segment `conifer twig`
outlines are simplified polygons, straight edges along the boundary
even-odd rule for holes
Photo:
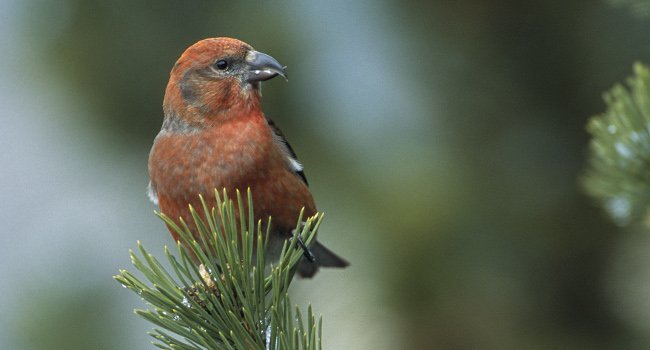
[[[647,217],[650,206],[650,72],[646,66],[636,62],[634,66],[634,76],[628,78],[628,89],[618,84],[603,95],[608,108],[603,114],[593,117],[589,122],[587,128],[591,134],[589,167],[584,177],[583,183],[588,193],[600,202],[618,224],[624,225]]]
[[[131,251],[132,264],[143,275],[144,281],[124,269],[114,278],[125,287],[137,293],[148,305],[148,309],[138,309],[134,312],[157,326],[149,333],[155,340],[152,344],[162,349],[321,349],[321,320],[317,320],[309,305],[305,324],[299,310],[291,307],[288,289],[303,253],[297,243],[298,236],[307,244],[314,238],[322,217],[318,214],[306,220],[306,224],[302,225],[302,213],[298,221],[299,231],[283,246],[280,259],[266,267],[265,249],[269,225],[263,233],[261,221],[254,222],[252,197],[249,189],[245,203],[238,191],[235,204],[224,191],[221,196],[216,190],[217,208],[209,208],[201,197],[201,214],[191,207],[192,219],[198,235],[193,235],[186,223],[178,225],[162,213],[156,214],[180,236],[176,256],[165,246],[164,253],[170,268],[164,266],[138,242],[139,255]],[[235,207],[242,213],[237,221]],[[244,210],[244,202],[248,208],[247,216]]]

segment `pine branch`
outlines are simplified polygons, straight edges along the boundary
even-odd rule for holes
[[[323,215],[318,214],[306,220],[304,226],[301,212],[293,238],[284,244],[280,259],[267,267],[265,254],[269,225],[263,234],[261,221],[255,222],[250,189],[247,194],[248,216],[244,215],[244,203],[238,191],[236,201],[240,216],[238,222],[235,213],[235,205],[224,192],[222,198],[216,190],[217,207],[209,209],[201,197],[203,220],[194,208],[190,208],[198,237],[194,237],[186,223],[182,221],[180,226],[162,213],[156,214],[180,236],[176,256],[165,246],[164,253],[172,271],[168,270],[138,242],[139,255],[131,251],[132,264],[144,275],[145,282],[124,269],[114,278],[125,287],[137,293],[149,305],[149,309],[136,309],[135,313],[157,326],[149,334],[157,340],[153,344],[162,349],[321,349],[321,319],[317,321],[309,305],[305,325],[300,310],[292,308],[287,291],[303,253],[297,242],[298,234],[307,245],[315,236]]]
[[[618,84],[603,96],[607,105],[606,113],[593,117],[589,122],[587,128],[593,137],[590,144],[590,165],[585,175],[583,183],[588,193],[600,202],[618,224],[627,224],[647,217],[650,206],[650,72],[646,66],[636,62],[634,66],[634,75],[628,79],[629,90]]]

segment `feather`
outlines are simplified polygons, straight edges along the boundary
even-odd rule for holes
[[[287,164],[292,171],[301,178],[304,183],[308,186],[308,182],[304,173],[302,164],[298,160],[296,154],[284,136],[284,135],[277,125],[268,117],[266,117],[267,122],[273,133],[274,139],[281,149],[287,158]]]
[[[147,191],[146,191],[148,199],[154,204],[159,206],[159,202],[157,194],[155,187],[152,183],[151,181],[150,181],[147,187]]]

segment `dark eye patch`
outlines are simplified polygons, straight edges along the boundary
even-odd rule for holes
[[[219,70],[224,70],[228,68],[229,64],[229,62],[228,61],[224,59],[219,59],[221,60],[217,60],[214,64],[214,67]]]

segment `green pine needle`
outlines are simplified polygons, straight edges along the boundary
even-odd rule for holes
[[[618,224],[622,225],[641,220],[647,216],[650,205],[650,72],[646,66],[636,62],[634,66],[634,75],[628,79],[629,89],[617,84],[603,96],[608,108],[606,112],[591,119],[586,127],[592,135],[590,146],[590,165],[585,175],[583,183],[588,193],[600,202]]]
[[[137,293],[149,305],[147,310],[136,309],[135,313],[157,326],[149,334],[156,340],[152,343],[158,348],[187,350],[212,349],[321,349],[322,321],[317,321],[309,305],[305,322],[298,308],[292,309],[287,291],[303,253],[297,243],[298,234],[307,245],[313,240],[323,216],[318,214],[303,221],[302,212],[298,220],[294,238],[285,242],[279,261],[268,262],[265,254],[269,225],[262,231],[261,221],[255,222],[251,194],[249,189],[245,202],[237,190],[235,204],[224,191],[222,196],[215,190],[216,208],[209,208],[202,197],[200,213],[190,207],[193,223],[198,235],[193,235],[187,224],[181,221],[179,225],[160,212],[156,214],[179,235],[176,256],[166,246],[163,253],[171,268],[166,268],[138,242],[139,254],[130,251],[132,263],[145,279],[140,279],[124,269],[114,278],[125,287]],[[237,219],[235,207],[242,214]]]

